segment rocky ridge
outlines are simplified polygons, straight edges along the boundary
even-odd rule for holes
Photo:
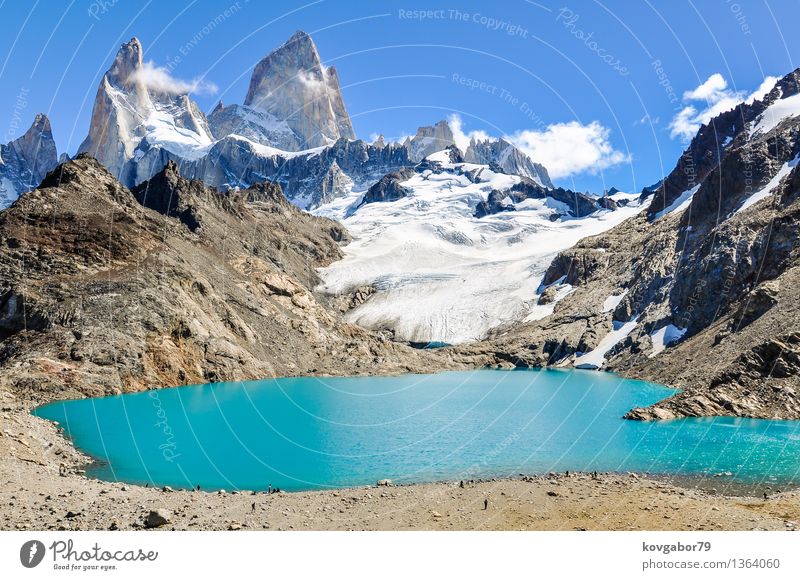
[[[545,277],[543,285],[569,284],[575,289],[556,304],[553,315],[535,323],[496,332],[491,349],[507,352],[508,360],[519,365],[577,365],[590,352],[603,368],[681,388],[681,393],[648,409],[632,410],[629,419],[664,419],[686,416],[724,415],[792,419],[800,418],[800,371],[796,330],[800,322],[800,300],[795,290],[800,274],[796,241],[800,224],[800,171],[795,161],[800,153],[800,107],[794,113],[788,100],[796,95],[800,70],[784,77],[762,102],[740,106],[704,126],[665,182],[654,194],[649,209],[603,234],[584,239],[554,259]],[[691,184],[684,179],[688,158],[707,160],[692,189],[674,198],[674,192]],[[718,137],[724,148],[705,149],[716,127],[725,127]],[[601,343],[614,332],[618,332],[611,346]],[[618,333],[625,324],[628,334]]]
[[[183,179],[174,163],[132,191],[119,184],[100,163],[85,154],[51,171],[38,189],[28,192],[0,216],[0,387],[21,402],[97,395],[175,385],[317,373],[338,374],[413,372],[466,364],[438,354],[418,351],[339,320],[311,289],[319,282],[316,268],[339,258],[349,235],[336,222],[306,214],[289,203],[276,185],[264,184],[223,195],[197,181]]]

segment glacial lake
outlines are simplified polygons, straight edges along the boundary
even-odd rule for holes
[[[118,396],[51,403],[34,411],[37,416],[58,422],[77,447],[96,459],[86,474],[100,479],[181,488],[264,490],[270,485],[287,491],[367,485],[388,477],[396,483],[472,479],[563,471],[630,471],[693,477],[722,475],[720,482],[787,485],[800,480],[800,422],[717,418],[689,419],[649,423],[622,420],[622,415],[632,407],[652,404],[674,393],[666,387],[595,371],[567,370],[482,370],[424,375],[345,378],[287,378],[181,387]]]

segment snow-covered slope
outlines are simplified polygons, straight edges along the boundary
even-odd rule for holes
[[[505,191],[521,181],[519,176],[496,172],[486,165],[451,162],[449,150],[429,155],[413,175],[400,184],[409,194],[395,201],[368,203],[360,206],[357,192],[322,206],[313,213],[341,220],[355,240],[345,248],[345,258],[322,270],[322,291],[333,294],[345,294],[365,285],[375,289],[370,298],[347,314],[348,320],[370,328],[391,328],[399,341],[459,343],[482,338],[489,330],[504,323],[521,320],[537,310],[536,301],[542,277],[553,256],[584,237],[607,230],[642,209],[637,200],[615,210],[601,210],[581,219],[570,218],[566,205],[550,198],[523,200],[515,209],[475,218],[476,206],[493,191]]]

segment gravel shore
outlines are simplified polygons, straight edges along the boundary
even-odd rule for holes
[[[148,525],[169,530],[651,530],[793,530],[800,519],[800,491],[774,492],[768,498],[722,495],[723,490],[698,489],[668,481],[629,474],[557,474],[467,483],[462,489],[458,482],[357,488],[326,491],[269,494],[246,492],[226,493],[166,490],[89,479],[81,472],[88,460],[60,435],[53,424],[31,416],[27,409],[3,406],[0,437],[0,513],[3,530],[112,530],[148,529]]]

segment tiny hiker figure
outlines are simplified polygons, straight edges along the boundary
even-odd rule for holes
[[[253,502],[251,506],[251,513],[255,513],[256,509],[256,502]]]
[[[484,498],[484,508],[482,509],[487,510],[488,508],[489,501],[487,497],[485,500]]]

